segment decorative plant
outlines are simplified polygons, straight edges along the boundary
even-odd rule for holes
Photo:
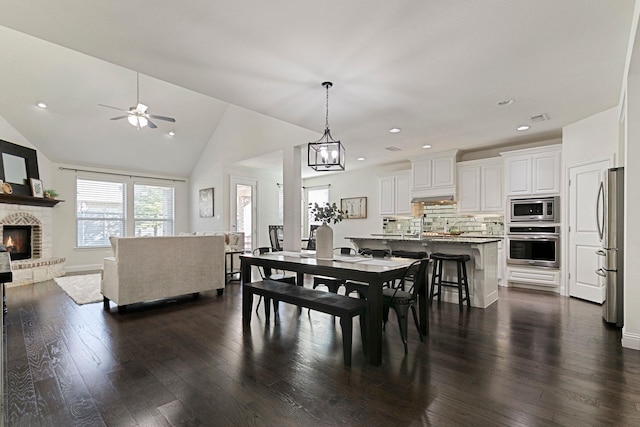
[[[344,219],[344,215],[349,212],[340,210],[336,204],[336,203],[331,204],[326,202],[324,206],[317,205],[319,204],[315,202],[312,206],[311,202],[309,205],[311,208],[310,212],[312,215],[315,221],[320,221],[330,223],[332,220],[334,224],[338,223]]]
[[[58,193],[53,189],[45,189],[43,192],[44,197],[55,199],[58,195]]]

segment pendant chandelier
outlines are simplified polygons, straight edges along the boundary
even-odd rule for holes
[[[340,141],[335,141],[331,135],[329,127],[328,115],[329,89],[334,85],[330,82],[323,82],[322,85],[326,90],[326,120],[324,134],[318,141],[308,143],[308,166],[317,171],[330,171],[345,170],[345,150]]]

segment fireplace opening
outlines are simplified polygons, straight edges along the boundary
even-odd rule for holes
[[[32,237],[31,235],[32,227],[23,225],[3,225],[3,243],[10,255],[12,260],[20,260],[32,258],[32,252],[31,245]]]

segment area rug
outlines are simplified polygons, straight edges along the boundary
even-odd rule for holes
[[[55,282],[79,305],[98,302],[103,300],[103,296],[100,292],[101,274],[97,273],[98,274],[78,275],[74,275],[55,278]]]

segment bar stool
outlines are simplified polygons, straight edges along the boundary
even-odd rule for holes
[[[470,302],[467,271],[466,268],[466,262],[470,260],[470,255],[458,255],[439,253],[434,253],[429,256],[434,261],[429,301],[430,305],[433,302],[434,296],[438,295],[438,303],[441,299],[441,286],[458,288],[459,310],[463,311],[463,302],[467,300],[467,306],[471,307]],[[456,262],[457,272],[457,276],[456,281],[451,281],[443,280],[443,263],[446,261],[452,261]],[[438,291],[434,293],[436,284],[438,287]],[[463,299],[463,289],[466,296]]]

